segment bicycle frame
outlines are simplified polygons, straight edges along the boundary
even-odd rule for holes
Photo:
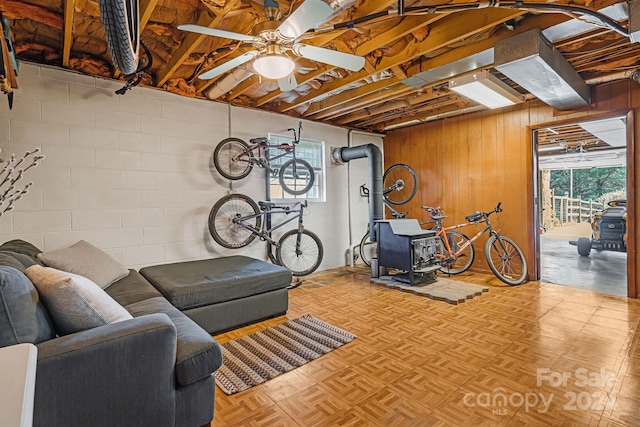
[[[303,211],[307,204],[305,199],[305,202],[298,202],[299,208],[293,208],[288,206],[276,205],[268,207],[258,214],[255,214],[234,218],[232,222],[238,225],[256,235],[261,239],[267,241],[270,245],[277,246],[277,242],[271,238],[271,233],[298,218],[298,230],[301,231],[303,226]],[[269,226],[267,219],[273,214],[279,214],[279,213],[288,215],[292,213],[296,213],[296,215],[283,220],[274,225]],[[244,222],[249,221],[259,217],[264,217],[259,229]],[[299,239],[297,243],[299,244]]]
[[[495,233],[490,224],[487,217],[480,221],[475,222],[469,221],[465,223],[460,224],[448,227],[441,228],[436,234],[436,237],[441,237],[444,245],[446,249],[448,255],[456,257],[460,255],[467,247],[471,245],[484,233],[489,230],[493,233]],[[452,249],[448,238],[444,238],[447,236],[446,232],[452,230],[465,227],[472,225],[476,225],[483,222],[488,224],[481,230],[461,246],[456,252],[452,252]],[[447,258],[447,256],[440,254],[435,254],[439,258]]]
[[[483,234],[489,230],[490,235],[495,235],[503,250],[504,249],[499,232],[494,230],[489,220],[489,216],[493,213],[496,213],[499,208],[499,204],[497,208],[490,212],[486,212],[482,213],[482,219],[477,221],[470,221],[452,226],[446,227],[441,227],[441,221],[442,220],[436,220],[436,228],[440,225],[440,229],[436,232],[436,237],[440,237],[446,249],[446,255],[442,254],[436,254],[437,257],[442,259],[458,257],[467,247],[471,245]],[[448,238],[447,231],[449,231],[473,225],[477,225],[484,222],[486,225],[483,229],[478,232],[454,252],[453,252]]]
[[[263,167],[272,161],[291,154],[292,158],[296,159],[295,152],[295,146],[287,144],[269,144],[266,138],[259,138],[250,140],[253,144],[246,150],[241,153],[238,157],[233,159],[234,161],[243,162],[247,162],[253,165],[257,165]],[[284,152],[281,153],[272,157],[265,155],[266,150],[271,148],[276,148]],[[257,152],[257,155],[250,155],[254,152]]]
[[[301,121],[300,121],[297,133],[294,128],[289,128],[288,130],[293,132],[294,136],[293,140],[293,144],[269,144],[267,137],[264,137],[249,139],[252,144],[249,148],[239,155],[236,161],[245,161],[261,167],[269,167],[269,170],[274,171],[270,166],[271,161],[281,158],[290,154],[293,159],[296,160],[296,151],[295,147],[299,143],[302,129]],[[275,148],[283,152],[274,156],[270,156],[267,151],[272,148]],[[249,153],[257,152],[257,156],[250,155]]]

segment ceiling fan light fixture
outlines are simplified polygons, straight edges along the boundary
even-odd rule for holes
[[[291,59],[284,55],[280,54],[266,54],[259,57],[253,62],[253,66],[256,72],[265,78],[276,80],[286,77],[294,70],[295,64]]]

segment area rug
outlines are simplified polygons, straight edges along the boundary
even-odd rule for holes
[[[452,280],[445,277],[439,278],[434,282],[412,286],[410,284],[396,280],[391,276],[381,276],[378,278],[372,278],[371,282],[375,284],[385,286],[390,288],[412,293],[416,295],[429,297],[434,300],[443,301],[452,304],[458,304],[479,296],[489,291],[488,287],[467,283]]]
[[[356,336],[309,315],[301,317],[233,341],[222,344],[222,349],[224,362],[222,367],[217,370],[214,375],[217,384],[221,390],[230,395],[243,391],[302,365],[323,355],[353,340]]]

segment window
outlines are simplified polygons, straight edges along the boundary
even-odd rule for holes
[[[271,176],[270,181],[270,200],[281,201],[302,200],[306,199],[310,201],[321,202],[325,201],[325,173],[324,150],[324,142],[320,141],[301,138],[299,142],[296,146],[296,158],[307,161],[312,167],[314,172],[314,180],[313,185],[307,193],[300,195],[293,195],[284,191],[280,185],[277,174]],[[269,134],[269,144],[293,144],[293,136]],[[271,160],[271,167],[278,170],[281,165],[291,159],[291,155],[287,155]],[[282,151],[272,147],[269,157],[277,157]]]

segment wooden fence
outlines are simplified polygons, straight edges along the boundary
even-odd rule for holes
[[[579,198],[571,198],[566,194],[563,196],[556,196],[552,189],[551,193],[553,210],[554,213],[553,218],[555,227],[573,223],[590,222],[594,211],[598,211],[604,209],[604,203],[601,203],[588,200],[583,200]]]

